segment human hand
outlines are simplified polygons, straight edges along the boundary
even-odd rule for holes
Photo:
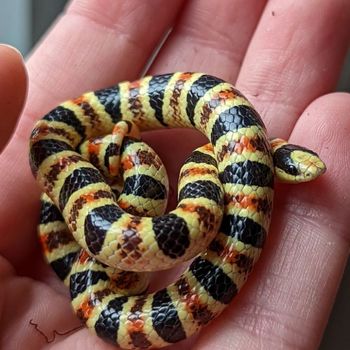
[[[295,187],[277,185],[273,221],[269,238],[261,259],[244,289],[225,313],[190,343],[192,349],[277,348],[316,348],[322,334],[349,251],[347,211],[350,199],[345,190],[349,180],[348,139],[350,103],[350,95],[338,93],[319,97],[334,88],[348,44],[348,23],[350,15],[350,5],[341,0],[301,2],[297,4],[290,0],[270,1],[264,10],[265,1],[248,2],[240,0],[215,3],[208,0],[185,2],[178,1],[168,2],[166,7],[159,1],[137,2],[104,1],[104,6],[97,0],[76,0],[28,61],[30,88],[26,107],[10,143],[1,155],[0,166],[2,170],[1,193],[0,251],[4,258],[0,261],[1,293],[2,340],[6,348],[39,348],[45,346],[45,339],[28,323],[31,319],[52,339],[54,330],[63,333],[80,325],[71,311],[65,291],[41,258],[35,232],[38,215],[38,190],[28,168],[28,139],[35,120],[63,100],[125,79],[132,80],[139,76],[145,63],[164,32],[175,21],[175,28],[150,69],[150,74],[178,71],[203,71],[233,82],[250,100],[261,114],[272,136],[280,136],[317,151],[327,164],[328,173],[316,182]],[[178,166],[187,154],[204,139],[189,131],[168,131],[166,139],[157,132],[145,136],[159,152],[167,166],[174,187]],[[104,343],[82,329],[74,333],[56,337],[53,348],[110,348]],[[18,105],[10,116],[17,114],[24,91],[13,92]],[[3,141],[11,131],[6,119],[1,126]],[[167,146],[175,142],[177,146],[177,154]],[[12,91],[2,79],[3,91]],[[155,12],[158,23],[153,24]],[[260,22],[252,37],[259,18]]]

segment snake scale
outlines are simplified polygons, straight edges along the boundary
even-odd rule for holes
[[[163,347],[188,338],[220,314],[242,287],[261,253],[270,223],[273,198],[274,176],[288,182],[301,182],[313,179],[325,171],[325,166],[315,153],[299,146],[291,145],[279,139],[269,142],[262,119],[245,97],[230,84],[216,77],[199,73],[178,73],[146,77],[134,82],[123,82],[109,88],[87,93],[59,105],[36,123],[30,138],[30,163],[32,172],[43,191],[39,235],[45,256],[57,274],[70,289],[73,307],[78,317],[98,336],[125,349],[142,349]],[[140,132],[155,128],[196,128],[207,137],[210,143],[195,150],[186,161],[180,172],[177,208],[164,215],[168,190],[166,171],[161,161],[154,151],[140,140]],[[193,258],[189,268],[173,283],[157,292],[146,294],[149,272],[169,268]]]

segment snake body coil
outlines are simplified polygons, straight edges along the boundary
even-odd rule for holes
[[[73,306],[77,314],[97,335],[124,348],[141,348],[162,347],[187,338],[220,314],[242,287],[261,252],[269,227],[272,209],[275,153],[285,156],[293,152],[281,142],[275,142],[272,150],[262,120],[247,99],[230,84],[211,76],[198,73],[176,73],[143,78],[135,82],[124,82],[110,88],[84,94],[80,97],[63,103],[38,121],[31,135],[30,158],[31,170],[44,191],[40,230],[45,254],[57,273],[70,288]],[[207,136],[211,143],[193,152],[182,168],[179,186],[179,203],[175,211],[159,216],[160,211],[142,210],[143,204],[132,206],[125,204],[132,193],[128,189],[133,188],[140,197],[153,201],[150,207],[159,205],[166,195],[166,185],[149,174],[150,159],[145,152],[141,161],[147,166],[128,178],[124,184],[123,200],[117,201],[108,181],[93,164],[111,170],[112,157],[125,157],[121,168],[128,169],[128,155],[121,156],[124,149],[135,143],[132,138],[118,146],[107,144],[98,160],[95,141],[90,141],[90,155],[81,155],[76,150],[85,143],[112,132],[121,120],[135,124],[142,131],[163,128],[195,128]],[[176,282],[155,293],[135,295],[144,291],[146,285],[144,272],[168,268],[195,257],[192,263]],[[307,171],[316,176],[325,169],[312,151]],[[293,179],[298,176],[298,169],[289,176]],[[299,147],[297,151],[308,151]],[[79,244],[74,242],[71,233]]]

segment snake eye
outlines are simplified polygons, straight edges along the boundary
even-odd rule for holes
[[[286,172],[291,175],[298,175],[298,173],[299,173],[297,168],[294,164],[290,163],[289,163],[286,168]]]

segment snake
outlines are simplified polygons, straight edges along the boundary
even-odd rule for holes
[[[124,81],[111,87],[85,93],[78,97],[63,102],[36,122],[30,137],[29,157],[31,170],[42,191],[39,236],[44,256],[56,273],[69,288],[74,311],[92,332],[106,341],[124,349],[143,349],[164,347],[188,338],[219,316],[241,289],[261,254],[271,221],[275,178],[288,183],[297,183],[313,180],[325,172],[326,166],[316,153],[308,149],[277,138],[269,139],[262,119],[247,98],[230,83],[208,74],[191,72],[178,72],[144,77],[134,82]],[[166,171],[159,157],[141,139],[141,132],[166,128],[194,128],[207,137],[209,143],[194,150],[180,169],[177,207],[168,213],[164,212],[169,189]],[[154,292],[147,291],[150,272],[168,269],[190,260],[190,265],[172,284]],[[177,149],[175,144],[168,149]]]

